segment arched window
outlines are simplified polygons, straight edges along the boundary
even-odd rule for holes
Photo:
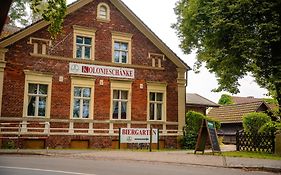
[[[102,21],[104,22],[108,22],[110,19],[110,10],[109,6],[105,3],[101,3],[98,5],[97,12],[97,19]]]

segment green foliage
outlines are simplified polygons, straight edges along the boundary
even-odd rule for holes
[[[196,144],[199,130],[203,119],[208,119],[206,120],[215,122],[215,126],[218,130],[220,127],[220,123],[217,121],[213,119],[207,117],[200,113],[192,111],[191,111],[186,114],[186,124],[184,127],[184,136],[181,140],[180,143],[183,149],[194,149]]]
[[[243,127],[246,132],[257,133],[258,133],[259,129],[266,123],[271,121],[270,117],[266,114],[265,113],[253,112],[254,113],[249,113],[244,115],[243,118]]]
[[[280,127],[281,129],[281,124],[280,122],[270,121],[266,123],[259,129],[259,131],[257,132],[264,133],[271,133],[269,132],[275,133]]]
[[[232,97],[231,96],[226,94],[222,94],[219,100],[218,104],[225,105],[233,104]]]
[[[5,149],[16,149],[16,146],[15,141],[11,140],[10,140],[3,142],[2,148]]]
[[[30,15],[34,18],[38,18],[38,16],[41,16],[45,21],[50,22],[50,26],[48,28],[49,33],[50,33],[52,38],[55,38],[60,31],[61,31],[63,20],[65,16],[66,8],[67,10],[66,0],[47,0],[49,1],[41,0],[14,0],[10,9],[9,15],[14,25],[17,22],[24,26],[26,26],[30,21],[27,20],[28,15],[27,15],[29,7],[32,9],[32,13],[34,14]]]
[[[45,1],[41,0],[32,0],[31,3],[31,7],[34,13],[36,13],[41,14],[44,20],[50,22],[50,26],[49,26],[48,30],[53,38],[61,31],[62,25],[66,10],[67,6],[66,5],[66,0],[48,0],[47,3]]]
[[[190,53],[192,49],[196,49],[198,54],[196,65],[198,69],[204,61],[209,71],[216,74],[219,86],[213,91],[227,91],[233,93],[238,93],[240,84],[238,80],[242,78],[249,73],[254,76],[256,81],[260,86],[269,90],[272,94],[276,94],[276,98],[279,104],[279,111],[281,104],[281,18],[280,10],[281,8],[281,1],[279,0],[221,0],[179,0],[175,8],[175,12],[177,16],[177,23],[172,26],[176,29],[181,43],[181,47],[185,53]]]

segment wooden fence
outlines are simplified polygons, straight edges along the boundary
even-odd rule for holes
[[[236,150],[239,151],[250,151],[261,152],[274,153],[275,141],[275,137],[274,133],[264,133],[254,134],[240,130],[242,131],[237,131],[236,136]]]

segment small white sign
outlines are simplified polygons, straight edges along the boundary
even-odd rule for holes
[[[120,143],[150,143],[150,129],[148,128],[121,128],[120,131]],[[152,143],[157,143],[158,141],[158,129],[152,129]]]
[[[69,73],[76,74],[88,75],[101,76],[112,77],[121,78],[125,78],[134,79],[134,69],[125,68],[117,67],[102,66],[96,65],[81,64],[75,63],[69,63]]]

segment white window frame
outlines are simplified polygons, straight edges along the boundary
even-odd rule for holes
[[[131,120],[131,97],[132,93],[131,89],[132,83],[131,81],[114,80],[111,80],[111,88],[110,105],[110,120],[120,120],[124,121]],[[127,119],[121,119],[120,113],[118,116],[118,119],[113,119],[113,100],[113,92],[114,90],[127,91],[128,93],[127,105],[126,118]]]
[[[148,82],[147,85],[147,121],[166,121],[167,102],[166,99],[167,93],[166,88],[167,90],[167,84],[165,83],[152,82]],[[162,99],[162,115],[161,120],[157,120],[157,115],[156,117],[155,115],[153,120],[150,119],[150,93],[161,93],[163,94]],[[156,113],[156,109],[154,112],[154,116]],[[157,105],[157,102],[156,103]]]
[[[131,47],[132,43],[132,37],[133,35],[128,33],[116,32],[112,32],[112,62],[116,64],[131,64],[131,55],[132,55],[131,51],[132,45]],[[115,57],[114,59],[115,53],[114,55],[115,51],[115,50],[114,46],[115,42],[123,43],[127,43],[128,44],[127,57],[126,63],[122,63],[122,62],[120,59],[119,62],[115,62]]]
[[[80,119],[82,120],[93,119],[94,111],[94,89],[95,79],[86,77],[77,77],[73,76],[72,78],[71,76],[71,92],[70,109],[70,118],[73,119]],[[82,88],[89,88],[91,89],[91,93],[89,98],[84,98],[80,97],[83,99],[90,99],[89,106],[89,117],[87,118],[82,118],[81,111],[81,106],[80,107],[80,116],[79,118],[75,118],[73,117],[74,103],[74,89],[75,87]],[[80,101],[80,106],[81,104],[81,102]]]
[[[26,70],[24,70],[25,76],[25,83],[24,96],[23,113],[23,117],[42,118],[50,118],[51,96],[52,86],[52,79],[53,75],[51,74],[49,74],[37,72]],[[36,96],[37,99],[39,96],[43,96],[46,97],[46,103],[45,112],[45,116],[38,116],[38,111],[36,112],[35,110],[35,115],[33,116],[28,116],[28,105],[29,98],[28,98],[31,94],[28,93],[29,84],[39,84],[46,85],[48,86],[47,95],[32,94],[32,96]]]
[[[95,52],[95,35],[96,29],[94,28],[90,28],[74,25],[73,27],[74,31],[73,36],[73,58],[77,59],[88,60],[94,60]],[[76,40],[77,36],[83,37],[84,38],[86,37],[91,38],[90,58],[89,59],[84,57],[85,55],[85,51],[83,52],[82,50],[82,56],[81,58],[77,58],[76,56],[77,46]],[[85,44],[82,44],[82,46],[86,46]],[[86,45],[88,46],[90,45]],[[84,48],[83,50],[85,50]]]
[[[107,3],[101,2],[103,3],[99,3],[97,7],[97,17],[96,17],[98,21],[105,22],[110,22],[110,8]],[[101,9],[104,8],[105,8],[105,12],[106,14],[105,16],[101,15]]]

